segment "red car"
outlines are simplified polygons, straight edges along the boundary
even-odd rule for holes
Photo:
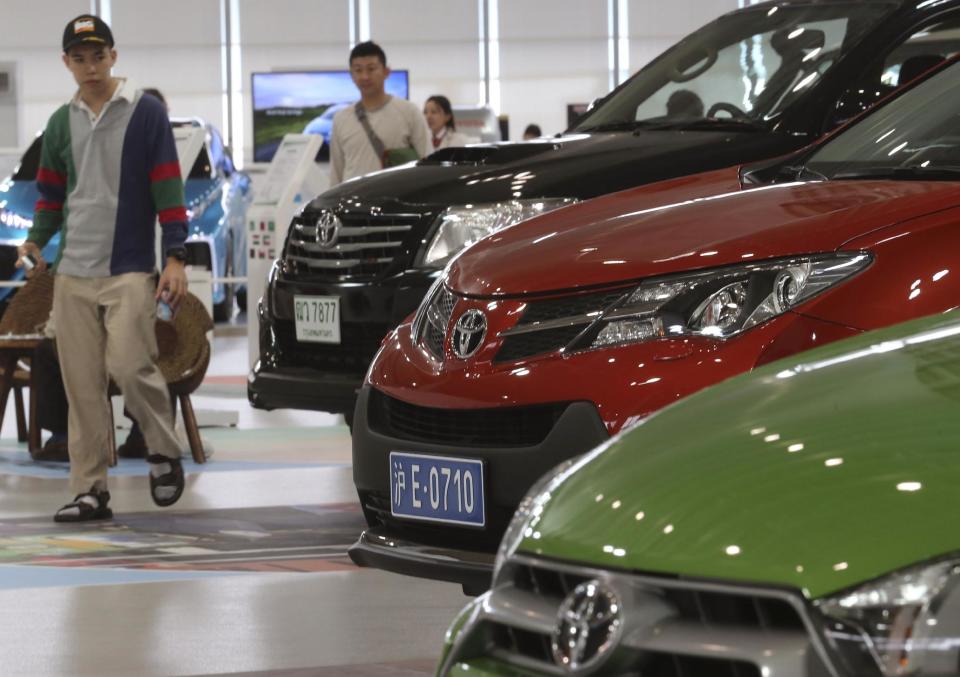
[[[370,527],[350,552],[355,562],[400,572],[457,581],[472,591],[484,587],[500,534],[530,485],[548,469],[599,444],[628,425],[697,390],[770,361],[867,330],[960,306],[960,153],[960,64],[946,66],[834,136],[788,159],[672,180],[567,207],[488,237],[454,260],[413,318],[389,334],[370,369],[356,409],[353,442],[354,479]],[[702,430],[723,429],[726,420],[695,422]]]

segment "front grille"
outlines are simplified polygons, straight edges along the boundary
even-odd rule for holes
[[[605,310],[617,301],[627,292],[626,288],[613,291],[606,291],[558,297],[549,299],[529,302],[518,323],[520,325],[583,315],[594,312]]]
[[[279,352],[278,358],[280,366],[293,366],[314,368],[326,372],[364,374],[384,338],[391,328],[388,324],[353,324],[345,323],[341,325],[341,343],[333,344],[297,341],[294,322],[277,321],[274,326]]]
[[[557,403],[518,407],[506,407],[486,409],[441,409],[417,406],[392,398],[373,388],[369,401],[368,421],[373,431],[396,438],[410,441],[473,447],[494,447],[505,448],[533,446],[543,442],[570,403]]]
[[[471,627],[466,628],[450,660],[455,663],[486,655],[523,670],[557,674],[564,672],[554,663],[552,643],[562,603],[579,584],[598,577],[619,592],[625,626],[618,642],[592,674],[653,677],[690,677],[704,675],[727,677],[759,677],[766,656],[792,654],[797,673],[805,674],[815,664],[826,665],[825,649],[812,641],[811,624],[805,620],[805,605],[800,597],[784,591],[710,584],[676,579],[587,569],[517,555],[507,563],[480,615]],[[786,674],[795,671],[780,663]],[[711,644],[724,648],[711,652]]]
[[[384,273],[402,251],[402,245],[409,231],[423,219],[424,215],[414,213],[396,214],[353,214],[348,212],[338,213],[341,225],[338,230],[336,243],[330,247],[324,247],[317,243],[317,221],[319,214],[312,212],[296,216],[293,220],[285,254],[285,263],[292,274],[302,274],[318,280],[370,280]]]
[[[585,328],[586,324],[579,324],[566,327],[562,327],[507,336],[493,359],[495,363],[515,361],[542,354],[558,351],[575,339]]]
[[[626,293],[627,289],[618,289],[572,295],[528,302],[526,307],[516,326],[503,333],[503,341],[494,358],[495,363],[514,361],[558,351],[569,345],[602,312],[615,303]]]
[[[445,336],[458,298],[444,287],[439,286],[430,300],[424,315],[415,325],[415,341],[423,346],[438,360],[443,361]]]
[[[803,630],[803,622],[789,602],[779,598],[762,597],[741,593],[719,592],[670,586],[661,588],[658,592],[676,611],[677,618],[713,627],[727,626],[744,628],[753,627],[769,630]],[[539,596],[563,599],[579,584],[590,579],[590,575],[573,573],[544,567],[520,565],[511,568],[513,585],[518,589],[534,593]]]
[[[602,673],[611,677],[759,677],[763,674],[757,666],[750,662],[668,654],[661,652],[648,652],[637,665],[627,665],[621,669],[606,667]],[[552,638],[546,635],[504,625],[490,623],[489,631],[493,652],[501,655],[522,656],[538,664],[553,665]]]

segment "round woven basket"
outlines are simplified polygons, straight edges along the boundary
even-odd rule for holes
[[[54,276],[47,271],[35,273],[30,277],[25,286],[18,290],[11,300],[9,305],[0,322],[0,334],[11,334],[18,335],[39,333],[49,318],[52,307],[53,299]]]
[[[196,378],[197,367],[209,352],[209,344],[205,333],[213,329],[213,321],[200,300],[195,296],[188,293],[181,302],[171,322],[156,320],[155,327],[158,349],[158,358],[157,363],[167,383],[174,384],[186,378]]]

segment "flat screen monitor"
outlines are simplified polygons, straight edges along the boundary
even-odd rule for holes
[[[323,135],[324,141],[318,160],[328,159],[333,116],[359,99],[359,93],[347,70],[318,70],[310,71],[261,72],[252,74],[254,162],[270,162],[286,133],[313,133]],[[409,98],[409,79],[407,70],[392,70],[385,83],[387,93],[404,99]]]

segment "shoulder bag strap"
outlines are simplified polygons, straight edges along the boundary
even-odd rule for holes
[[[377,156],[383,165],[386,152],[386,148],[381,140],[376,134],[372,128],[367,117],[366,112],[360,101],[355,106],[355,113],[358,120],[362,126]]]

